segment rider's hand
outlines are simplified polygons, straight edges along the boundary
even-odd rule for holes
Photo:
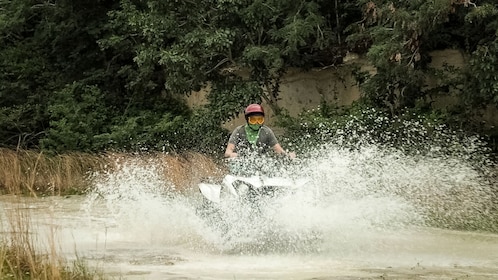
[[[296,157],[296,153],[292,152],[288,152],[286,153],[289,158],[291,159],[295,159]]]
[[[239,155],[237,153],[233,152],[229,154],[229,159],[231,158],[235,158]]]

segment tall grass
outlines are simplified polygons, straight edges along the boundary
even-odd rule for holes
[[[88,187],[87,176],[88,172],[104,168],[107,160],[102,156],[78,153],[67,154],[51,156],[40,152],[21,150],[0,149],[0,191],[9,194],[29,194],[35,196],[41,194],[58,195],[81,191]]]
[[[176,154],[149,154],[143,155],[110,153],[98,155],[79,153],[71,153],[60,155],[48,155],[41,152],[18,150],[0,149],[0,194],[14,194],[11,199],[19,199],[21,195],[28,195],[36,197],[42,195],[61,195],[83,193],[91,187],[92,174],[100,172],[112,172],[120,168],[122,163],[131,162],[135,164],[152,164],[161,167],[165,180],[174,184],[177,191],[184,192],[204,178],[221,176],[224,170],[210,158],[203,155],[194,153]],[[78,256],[72,264],[62,257],[55,240],[55,229],[49,235],[49,245],[47,249],[37,247],[36,232],[32,227],[29,211],[20,208],[0,211],[0,279],[39,279],[43,280],[88,279],[102,279],[104,275],[96,270],[92,271]],[[2,224],[2,220],[7,220],[7,224]],[[5,214],[6,219],[2,219],[2,214]]]
[[[156,164],[162,167],[165,179],[174,184],[178,190],[182,191],[198,182],[201,178],[219,176],[223,171],[211,158],[196,153],[174,154],[165,154],[161,153],[144,155],[111,153],[100,154],[70,153],[59,155],[48,155],[41,152],[18,150],[0,149],[0,194],[26,194],[34,196],[45,195],[55,195],[78,194],[84,193],[91,185],[91,174],[104,171],[109,172],[119,168],[119,163],[126,161],[133,161],[139,164]]]
[[[216,163],[213,159],[197,153],[188,153],[180,155],[163,154],[155,155],[159,161],[158,164],[162,167],[164,172],[163,174],[165,179],[173,183],[177,191],[186,192],[191,189],[203,180],[207,178],[212,179],[220,178],[227,172],[223,165]]]
[[[15,280],[20,279],[58,280],[75,279],[81,280],[100,279],[104,279],[103,273],[94,269],[90,269],[84,261],[78,258],[71,263],[66,260],[58,250],[58,247],[55,241],[55,230],[53,227],[48,234],[48,246],[42,247],[39,243],[37,238],[40,233],[35,230],[31,221],[29,211],[20,207],[4,210],[5,218],[5,223],[0,224],[1,235],[0,236],[0,279],[11,279]],[[11,199],[19,199],[19,197],[12,196]]]

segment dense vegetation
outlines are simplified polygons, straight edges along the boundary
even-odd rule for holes
[[[400,116],[410,111],[420,115],[437,115],[441,121],[468,131],[491,134],[477,123],[470,121],[479,108],[498,105],[498,5],[495,0],[432,0],[393,1],[379,0],[300,0],[198,0],[192,1],[154,0],[74,1],[0,0],[0,142],[4,147],[47,150],[56,152],[148,149],[159,150],[206,150],[219,151],[228,133],[221,128],[222,122],[231,119],[249,102],[266,101],[276,114],[286,114],[278,104],[280,79],[290,66],[305,70],[315,67],[340,66],[347,52],[355,52],[366,56],[378,73],[371,75],[352,69],[362,87],[362,106],[373,107],[392,116]],[[436,71],[428,67],[430,51],[455,47],[466,54],[469,63],[462,69],[447,68]],[[183,97],[207,85],[211,87],[208,106],[194,111],[188,108]],[[441,112],[431,107],[432,98],[441,94],[458,96],[461,103],[452,110]],[[331,110],[320,116],[334,119],[344,111]],[[426,88],[427,77],[437,78],[437,87]],[[242,79],[237,73],[239,69],[249,70],[249,77]]]

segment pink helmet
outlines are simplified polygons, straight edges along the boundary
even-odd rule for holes
[[[254,113],[262,114],[264,117],[264,111],[263,107],[259,104],[251,104],[247,106],[244,112],[246,117],[251,114],[256,114]]]

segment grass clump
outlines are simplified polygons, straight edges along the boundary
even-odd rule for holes
[[[133,162],[137,164],[153,164],[161,167],[165,180],[173,182],[177,190],[183,191],[190,186],[195,185],[202,178],[221,175],[222,171],[219,164],[209,157],[198,153],[171,154],[163,153],[137,154],[112,153],[98,154],[72,153],[57,155],[48,155],[41,152],[18,150],[0,149],[0,194],[17,194],[30,195],[36,197],[42,195],[69,195],[86,193],[92,184],[92,174],[105,172],[106,173],[112,172],[120,168],[124,162]]]
[[[72,153],[60,155],[47,155],[42,152],[20,150],[0,149],[0,193],[5,194],[29,194],[35,196],[42,194],[49,195],[74,194],[79,193],[88,186],[87,177],[88,172],[105,167],[107,160],[102,156],[79,153]]]
[[[55,227],[48,231],[48,243],[46,246],[39,243],[40,232],[33,228],[29,212],[25,208],[21,207],[8,208],[4,211],[5,217],[1,217],[0,230],[2,234],[0,236],[0,279],[16,279],[59,280],[73,279],[75,280],[98,279],[104,279],[103,273],[89,267],[82,259],[77,257],[75,261],[70,262],[59,252],[58,247],[55,241]],[[17,199],[14,195],[12,199]]]

